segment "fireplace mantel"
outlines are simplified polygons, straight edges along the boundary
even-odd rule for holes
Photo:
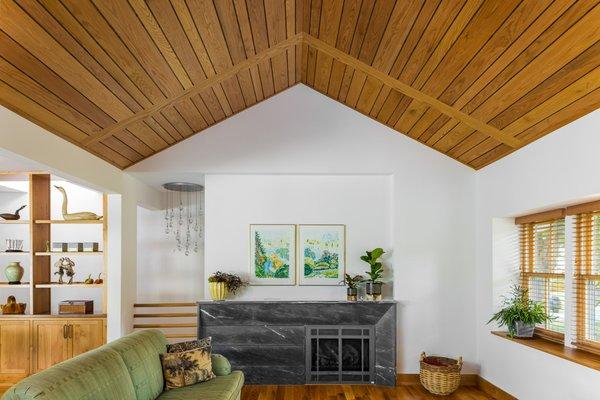
[[[307,359],[306,326],[370,326],[373,330],[375,342],[373,347],[374,351],[374,371],[372,383],[391,386],[395,385],[396,371],[396,303],[392,301],[369,302],[286,300],[263,300],[245,301],[202,301],[198,303],[198,337],[213,336],[213,351],[224,355],[230,360],[233,368],[242,370],[245,374],[247,383],[262,384],[303,384],[308,382],[306,371]]]

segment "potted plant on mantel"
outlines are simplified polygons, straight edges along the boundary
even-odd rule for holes
[[[209,289],[212,299],[216,301],[221,301],[226,299],[229,293],[235,294],[238,290],[248,284],[236,275],[218,271],[208,278],[209,285]]]
[[[369,279],[366,282],[366,294],[368,300],[379,301],[382,299],[382,288],[383,282],[381,281],[383,273],[383,266],[379,259],[385,252],[382,248],[377,248],[371,251],[366,251],[366,255],[361,256],[360,259],[366,262],[370,265],[370,270],[365,272],[369,275]]]
[[[499,323],[500,326],[506,326],[508,329],[508,335],[512,338],[529,338],[533,337],[535,325],[554,320],[555,319],[547,314],[542,304],[529,299],[527,290],[518,285],[512,285],[509,297],[503,296],[502,307],[498,312],[493,315],[488,324],[494,321]]]
[[[358,297],[358,290],[357,286],[364,280],[364,276],[358,275],[352,276],[346,273],[344,278],[344,282],[347,287],[347,301],[356,301]]]

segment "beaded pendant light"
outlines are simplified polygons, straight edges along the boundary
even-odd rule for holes
[[[192,183],[176,182],[163,183],[163,187],[167,192],[167,204],[165,212],[165,233],[175,239],[176,245],[176,251],[184,252],[187,257],[191,251],[198,253],[199,243],[203,236],[203,232],[202,219],[204,215],[202,201],[202,193],[205,188],[201,185]]]

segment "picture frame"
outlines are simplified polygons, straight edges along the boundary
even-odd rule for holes
[[[284,286],[291,286],[296,285],[296,277],[297,273],[296,262],[296,225],[292,224],[250,224],[249,257],[250,276],[249,285]]]
[[[343,281],[346,268],[346,225],[340,224],[302,224],[298,226],[298,267],[299,265],[298,275],[299,285],[306,286],[337,286]]]

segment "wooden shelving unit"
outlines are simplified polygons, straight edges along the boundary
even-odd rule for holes
[[[10,284],[7,282],[0,282],[0,287],[5,288],[17,289],[26,288],[30,288],[30,283],[28,282],[23,282],[20,284]]]
[[[14,294],[18,300],[22,289],[29,289],[29,299],[26,314],[31,316],[51,314],[51,294],[53,289],[64,288],[88,288],[103,289],[102,296],[102,313],[105,314],[107,309],[107,293],[105,284],[91,285],[82,283],[66,284],[59,284],[52,281],[53,273],[53,264],[57,257],[63,256],[74,257],[103,257],[102,277],[105,283],[107,279],[107,255],[105,251],[91,252],[47,252],[47,243],[52,241],[52,225],[102,225],[102,250],[107,249],[107,196],[103,195],[102,206],[102,212],[103,218],[99,220],[57,220],[51,218],[51,174],[36,172],[35,173],[19,174],[28,176],[29,182],[29,199],[28,203],[29,219],[12,221],[0,219],[0,225],[23,225],[28,227],[30,248],[22,252],[0,252],[0,258],[5,259],[12,257],[16,260],[29,260],[29,278],[31,282],[24,282],[20,285],[10,285],[6,282],[0,282],[0,286],[6,294],[8,289],[20,290]],[[74,235],[71,241],[76,242],[78,238]],[[85,268],[85,262],[81,261],[80,267]],[[10,315],[2,315],[3,318],[10,318]],[[6,300],[0,297],[0,302]]]
[[[96,251],[98,252],[37,252],[36,251],[35,256],[64,256],[68,255],[75,256],[103,256],[105,252],[101,251]]]
[[[102,224],[104,223],[104,219],[100,220],[45,220],[41,219],[39,220],[35,219],[35,224]]]
[[[36,284],[35,287],[38,288],[68,288],[66,289],[73,288],[97,288],[102,287],[105,285],[103,284],[86,284],[82,282],[76,282],[69,284],[65,283],[61,284],[52,282],[51,283],[41,284]]]

